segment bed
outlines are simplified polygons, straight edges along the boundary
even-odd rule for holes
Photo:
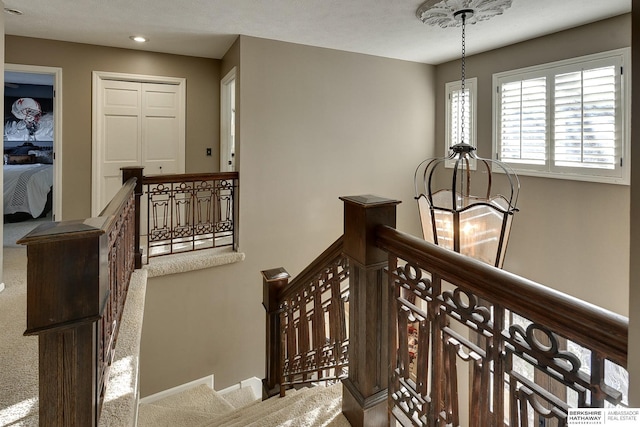
[[[17,156],[11,155],[5,157],[4,172],[4,192],[3,196],[4,214],[4,222],[16,222],[45,216],[51,209],[53,178],[53,165],[39,162],[44,160],[33,154]]]

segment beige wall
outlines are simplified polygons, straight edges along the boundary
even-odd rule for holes
[[[10,63],[59,67],[63,69],[63,150],[62,179],[63,190],[62,213],[64,220],[90,217],[91,193],[91,95],[92,71],[102,71],[187,78],[186,155],[186,172],[207,172],[219,170],[219,95],[220,61],[211,59],[172,55],[30,38],[5,36],[6,53],[5,62]],[[207,147],[213,147],[213,155],[207,158],[204,153]]]
[[[149,284],[141,363],[143,396],[210,373],[215,373],[217,389],[251,376],[264,377],[264,311],[261,305],[262,297],[261,270],[283,266],[294,276],[342,233],[342,206],[338,196],[370,193],[400,199],[398,222],[401,229],[415,233],[419,231],[417,211],[413,197],[413,171],[419,161],[433,154],[434,67],[426,65],[246,37],[240,37],[241,87],[240,248],[246,255],[245,262],[217,269],[191,273],[177,285],[171,278],[153,279]]]
[[[516,216],[504,267],[507,270],[599,305],[624,315],[628,314],[629,268],[629,186],[601,184],[521,176],[520,211]],[[625,15],[604,21],[555,34],[467,58],[467,77],[478,77],[477,136],[480,156],[487,157],[491,156],[492,130],[492,74],[504,71],[624,47],[630,46],[630,15]],[[436,133],[438,142],[444,140],[444,86],[446,82],[460,80],[460,62],[455,61],[437,66],[437,100]],[[467,34],[468,46],[473,44],[473,28],[469,27]]]
[[[220,76],[223,77],[234,67],[239,68],[240,64],[240,38],[239,36],[233,44],[225,54],[221,61],[221,69]]]

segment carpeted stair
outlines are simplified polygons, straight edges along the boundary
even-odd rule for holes
[[[211,427],[252,426],[256,427],[281,426],[295,426],[306,427],[319,426],[348,427],[349,423],[341,412],[342,385],[340,383],[327,387],[317,387],[288,391],[284,398],[276,397],[263,401],[256,398],[250,388],[242,388],[222,396],[204,384],[161,400],[139,406],[138,427]]]

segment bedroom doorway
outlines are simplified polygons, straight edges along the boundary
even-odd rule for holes
[[[4,118],[3,147],[4,157],[3,166],[4,184],[3,188],[4,210],[3,245],[15,245],[15,241],[42,222],[62,219],[61,214],[61,197],[62,193],[61,178],[61,125],[62,101],[61,96],[62,72],[61,68],[14,64],[5,64],[4,73]]]

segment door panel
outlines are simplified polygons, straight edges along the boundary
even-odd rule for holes
[[[102,111],[100,127],[103,144],[102,143],[100,171],[102,186],[99,211],[112,199],[122,185],[120,168],[126,166],[136,166],[141,164],[141,157],[138,142],[141,136],[141,119],[140,115],[141,95],[141,82],[103,81]]]
[[[92,212],[96,216],[121,187],[121,168],[127,166],[143,166],[145,175],[184,173],[185,121],[185,79],[94,72],[94,149]]]
[[[104,81],[104,97],[103,112],[106,114],[125,114],[138,115],[141,101],[140,94],[141,84],[134,82]]]
[[[143,84],[142,103],[143,129],[142,151],[145,173],[149,175],[183,173],[184,169],[180,167],[180,145],[177,143],[181,129],[180,122],[180,110],[179,87],[175,85],[155,84]]]
[[[107,142],[104,147],[104,162],[135,161],[139,161],[138,148],[136,142],[140,134],[140,121],[138,117],[132,116],[116,116],[110,115],[104,117],[104,136]]]

